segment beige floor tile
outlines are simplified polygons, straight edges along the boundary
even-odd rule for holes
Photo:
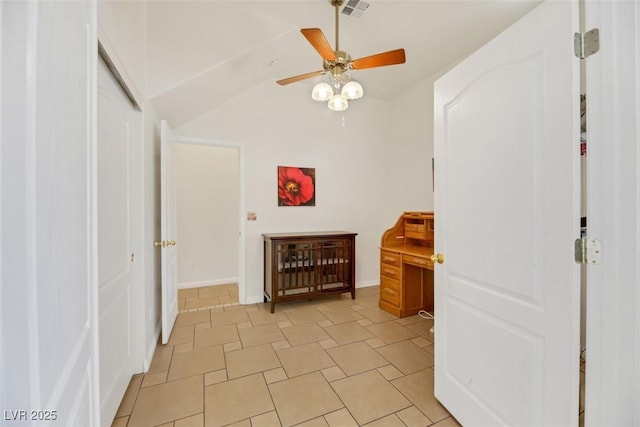
[[[194,415],[203,412],[203,383],[201,375],[182,379],[141,389],[138,395],[137,400],[129,421],[128,427],[145,426],[154,426]]]
[[[421,321],[406,325],[406,327],[414,332],[420,336],[430,341],[433,341],[433,335],[430,331],[434,324],[432,320],[419,319]]]
[[[455,418],[451,417],[449,417],[437,423],[432,425],[432,427],[461,427],[461,423],[460,425]]]
[[[319,344],[325,349],[333,348],[338,346],[339,344],[334,340],[330,338],[330,339],[320,341]]]
[[[142,388],[155,385],[160,384],[166,382],[168,372],[164,372],[154,373],[145,375],[141,386]]]
[[[195,350],[190,352],[174,354],[168,376],[168,382],[180,378],[184,378],[190,376],[214,371],[224,369],[225,365],[224,355],[222,350],[222,346],[213,346]]]
[[[251,323],[255,326],[274,323],[275,324],[282,321],[289,321],[285,314],[280,312],[272,313],[268,311],[261,310],[255,309],[257,310],[247,310]]]
[[[218,383],[223,382],[227,380],[227,373],[226,369],[222,369],[220,370],[219,370],[207,373],[204,376],[204,385],[207,386]]]
[[[376,348],[384,346],[385,344],[383,341],[378,338],[372,338],[365,341],[369,346],[375,349]]]
[[[186,342],[188,343],[178,344],[174,346],[174,354],[187,352],[193,350],[193,342]]]
[[[239,329],[240,339],[244,348],[251,347],[284,340],[285,338],[279,327],[275,324],[267,324],[258,326]],[[251,326],[250,321],[248,326]]]
[[[366,372],[340,380],[333,382],[332,385],[336,392],[359,424],[363,425],[382,417],[411,406],[411,403],[378,372],[374,370]]]
[[[338,364],[344,373],[348,376],[387,365],[389,363],[367,344],[363,341],[341,346],[327,350],[332,359]]]
[[[225,285],[217,285],[213,286],[205,287],[199,289],[199,299],[211,297],[226,296],[230,296],[230,287]]]
[[[367,330],[380,339],[386,344],[389,344],[410,339],[418,336],[415,332],[393,321],[389,321],[387,322],[379,323],[365,327]]]
[[[211,346],[223,344],[231,342],[239,341],[239,336],[238,331],[235,325],[232,324],[223,326],[203,329],[198,329],[195,331],[194,346],[195,349]]]
[[[346,376],[344,372],[337,366],[333,366],[333,367],[323,369],[321,372],[326,379],[330,382],[340,379],[345,378]]]
[[[289,426],[303,422],[337,410],[344,406],[325,378],[319,372],[315,372],[272,384],[268,386],[283,426]]]
[[[322,328],[315,323],[303,323],[282,329],[282,333],[284,334],[291,345],[293,346],[325,340],[330,338]]]
[[[281,426],[280,421],[276,412],[271,410],[270,412],[256,416],[251,418],[251,427],[272,427]]]
[[[277,351],[278,350],[291,347],[291,344],[286,340],[282,340],[284,341],[280,341],[271,343],[273,349]]]
[[[205,387],[205,425],[209,427],[226,425],[275,410],[266,384],[262,374],[256,374]]]
[[[281,362],[289,378],[295,377],[304,374],[330,367],[335,365],[334,361],[318,343],[310,343],[277,351],[277,355]]]
[[[196,307],[198,308],[215,307],[221,304],[219,297],[210,297],[206,298],[199,298],[197,301]]]
[[[377,348],[376,351],[406,375],[433,366],[433,357],[424,349],[419,347],[410,341],[404,341]]]
[[[373,338],[373,335],[366,329],[355,322],[350,322],[328,327],[325,330],[333,339],[341,345],[349,344],[354,342]]]
[[[241,421],[227,425],[226,427],[252,427],[251,425],[251,421],[250,419],[246,419]]]
[[[355,311],[350,308],[346,308],[337,310],[335,309],[324,311],[323,314],[334,324],[340,324],[364,319],[365,318]]]
[[[174,347],[160,345],[157,345],[147,374],[168,371],[173,353]]]
[[[422,348],[432,345],[432,342],[420,336],[413,338],[410,340],[415,344]]]
[[[179,289],[178,292],[178,297],[181,298],[197,297],[198,295],[198,288],[191,288],[187,289]]]
[[[433,422],[437,422],[451,415],[446,410],[437,400],[434,396],[434,386],[433,369],[424,369],[424,370],[393,380],[392,384],[399,390],[426,416]]]
[[[287,379],[287,376],[283,368],[277,368],[268,371],[264,371],[263,374],[265,378],[266,383],[269,384]]]
[[[357,312],[361,315],[365,317],[374,323],[387,322],[391,320],[395,320],[398,318],[392,314],[380,309],[376,306],[377,307],[372,307],[363,309]]]
[[[386,379],[390,381],[398,378],[403,376],[405,375],[394,366],[392,365],[388,365],[377,369],[379,373],[383,375]]]
[[[174,427],[204,427],[204,413],[200,413],[195,415],[178,420],[174,421]]]
[[[358,427],[358,424],[348,411],[348,410],[344,408],[339,410],[325,415],[324,417],[330,427]]]
[[[192,343],[194,335],[194,326],[192,323],[191,325],[179,326],[174,326],[167,344],[169,346],[174,346],[179,344],[188,343]]]
[[[396,415],[409,427],[426,427],[432,424],[431,420],[430,420],[419,410],[414,406],[408,408],[398,412]]]
[[[242,322],[249,321],[249,317],[244,309],[240,310],[236,310],[217,312],[211,312],[211,321],[212,327],[214,327],[233,324]]]
[[[327,318],[319,311],[314,307],[307,307],[303,308],[299,308],[292,310],[288,310],[284,312],[287,317],[293,324],[297,324],[327,320]]]
[[[229,379],[232,379],[281,367],[279,360],[270,344],[260,346],[247,348],[226,353],[227,371]]]
[[[392,414],[367,424],[365,425],[368,427],[407,427],[398,416],[394,414]]]
[[[236,342],[226,343],[223,345],[224,351],[225,353],[237,350],[242,349],[242,343],[239,341],[234,341]]]
[[[116,418],[112,421],[111,427],[127,427],[127,425],[129,418],[128,416],[124,417]]]
[[[325,419],[324,417],[318,417],[316,418],[315,418],[299,424],[297,424],[297,427],[329,427],[329,425]]]
[[[210,313],[206,310],[201,311],[193,311],[181,313],[178,314],[174,327],[178,327],[188,325],[192,325],[202,323],[206,323],[210,321]]]
[[[118,409],[115,417],[117,418],[129,415],[131,414],[134,407],[139,390],[143,381],[143,375],[134,375],[130,381],[126,391]]]
[[[373,324],[369,319],[363,318],[365,319],[358,320],[357,323],[362,326],[364,327],[369,326]]]

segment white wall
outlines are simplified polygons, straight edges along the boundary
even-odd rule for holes
[[[389,103],[371,98],[353,102],[344,114],[329,111],[325,104],[311,101],[306,84],[281,87],[271,81],[266,81],[222,106],[176,129],[176,135],[243,143],[246,148],[246,210],[257,212],[257,221],[246,222],[246,288],[247,302],[262,301],[263,271],[262,233],[293,231],[345,230],[357,232],[356,245],[356,281],[358,286],[379,284],[379,244],[382,233],[393,225],[403,210],[428,209],[432,207],[430,160],[432,133],[416,137],[422,130],[418,125],[426,122],[425,133],[433,127],[427,106],[432,106],[432,99],[423,99],[421,93],[404,97],[402,103]],[[277,207],[277,169],[278,165],[316,167],[316,207]],[[394,107],[411,111],[416,120],[401,120],[402,114],[393,111]],[[422,167],[421,156],[429,156],[424,162],[428,167]],[[397,152],[408,152],[408,158],[401,156]],[[429,96],[429,90],[423,90],[425,96]]]
[[[239,150],[235,148],[186,144],[176,144],[177,221],[178,261],[178,283],[180,288],[196,287],[238,282],[239,198]]]

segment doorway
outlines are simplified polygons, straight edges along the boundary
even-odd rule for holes
[[[178,143],[176,147],[176,199],[178,254],[177,274],[179,290],[222,285],[236,285],[237,290],[239,271],[240,194],[240,148],[221,145],[207,145],[188,143]],[[179,300],[179,311],[186,311],[197,308],[212,307],[229,303],[221,296],[211,295],[208,301],[199,300],[196,304],[188,298]]]

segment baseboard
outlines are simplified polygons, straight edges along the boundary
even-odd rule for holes
[[[238,277],[232,277],[230,278],[217,279],[198,281],[184,282],[178,283],[178,289],[195,288],[222,285],[238,283]]]
[[[143,365],[143,372],[147,373],[150,368],[158,341],[160,339],[161,329],[161,324],[162,323],[158,322],[155,327],[152,339],[146,351],[146,356]]]
[[[374,280],[372,281],[368,281],[356,283],[356,289],[374,286],[379,286],[379,280]]]
[[[244,305],[252,304],[256,304],[263,303],[264,301],[264,296],[256,296],[252,297],[247,297]]]

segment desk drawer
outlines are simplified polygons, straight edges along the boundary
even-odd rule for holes
[[[380,298],[388,302],[397,306],[400,306],[401,297],[400,292],[400,281],[381,276],[380,291]]]
[[[433,269],[433,263],[429,258],[425,257],[418,256],[412,255],[408,255],[404,254],[402,259],[404,263],[406,263],[429,269]]]
[[[398,267],[382,263],[381,262],[380,269],[380,275],[388,277],[392,279],[399,280],[401,279],[401,269]]]
[[[390,252],[382,250],[381,249],[380,257],[381,265],[381,269],[384,264],[400,267],[401,263],[401,255],[398,253]]]

